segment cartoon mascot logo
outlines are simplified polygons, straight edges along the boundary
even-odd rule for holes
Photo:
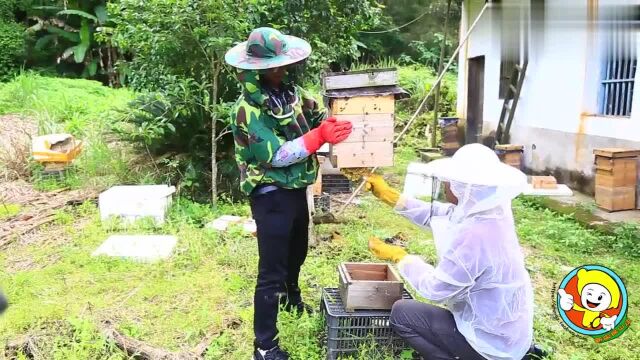
[[[561,318],[569,328],[579,334],[594,337],[595,341],[599,343],[611,340],[621,335],[629,327],[630,321],[626,319],[627,309],[627,294],[625,286],[619,277],[612,271],[605,267],[597,265],[588,265],[574,269],[564,278],[557,292],[557,307]]]

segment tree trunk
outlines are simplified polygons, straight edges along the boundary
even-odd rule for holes
[[[431,132],[431,146],[435,148],[437,145],[437,139],[438,117],[440,97],[440,83],[437,84],[435,91],[434,116]],[[443,64],[445,55],[447,36],[451,5],[451,0],[448,0],[443,35],[443,41],[441,47],[438,70],[438,76],[443,70]]]
[[[211,112],[211,138],[212,144],[211,163],[212,171],[211,175],[212,189],[212,203],[215,208],[217,205],[218,192],[217,185],[217,177],[218,173],[217,164],[217,134],[216,130],[217,114],[215,107],[217,106],[218,98],[218,78],[222,67],[221,60],[217,59],[212,60],[212,73],[213,77],[212,82],[212,95],[211,104],[213,108]]]

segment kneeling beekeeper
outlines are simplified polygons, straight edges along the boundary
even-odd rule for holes
[[[369,247],[378,258],[397,262],[401,274],[422,296],[441,307],[412,300],[400,300],[393,305],[390,321],[394,331],[426,359],[465,359],[521,360],[528,352],[542,356],[540,349],[532,345],[533,321],[533,296],[532,287],[515,230],[511,201],[520,194],[527,182],[526,176],[518,170],[502,163],[491,149],[479,144],[470,144],[459,149],[452,158],[437,160],[428,164],[428,176],[432,176],[434,191],[431,203],[400,195],[377,176],[367,178],[367,187],[379,198],[395,208],[397,212],[422,227],[429,227],[432,231],[439,263],[435,268],[420,257],[407,254],[403,248],[387,244],[375,237],[370,240]],[[437,201],[443,197],[448,203]]]
[[[326,110],[295,84],[292,76],[300,65],[311,53],[311,47],[304,39],[284,35],[272,28],[258,28],[251,32],[247,40],[228,51],[225,57],[226,62],[238,69],[237,77],[243,90],[237,103],[232,123],[232,129],[235,140],[236,159],[240,170],[242,191],[250,196],[251,210],[257,226],[259,257],[259,270],[254,299],[254,319],[255,349],[253,358],[257,360],[287,360],[290,356],[278,346],[276,323],[279,307],[300,313],[305,310],[298,284],[300,269],[307,255],[309,214],[305,188],[314,183],[317,177],[318,163],[315,154],[324,143],[336,144],[344,140],[351,134],[352,123],[326,118]]]

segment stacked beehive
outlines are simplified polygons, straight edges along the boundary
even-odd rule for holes
[[[439,121],[441,132],[441,146],[443,154],[447,156],[451,156],[460,148],[460,144],[458,140],[458,118],[441,118]]]
[[[506,164],[522,170],[523,151],[524,147],[521,145],[507,144],[502,145],[496,145],[495,150],[501,161]]]
[[[594,151],[596,172],[595,181],[596,185],[595,189],[596,203],[598,206],[608,211],[617,211],[634,209],[636,205],[636,195],[638,163],[637,159],[640,154],[640,151],[636,150],[620,149],[613,148],[611,149],[597,149]]]
[[[396,99],[406,97],[407,93],[397,86],[397,73],[395,69],[383,69],[352,72],[326,74],[324,81],[325,95],[328,99],[328,104],[332,115],[341,120],[351,121],[353,125],[353,132],[344,142],[331,146],[330,160],[337,168],[363,168],[387,166],[393,166],[394,115]]]

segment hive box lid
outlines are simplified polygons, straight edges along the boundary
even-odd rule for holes
[[[594,154],[598,156],[602,156],[612,158],[618,158],[635,157],[640,156],[640,150],[636,149],[612,148],[602,148],[598,149],[594,149]]]
[[[125,258],[141,262],[152,262],[169,258],[171,255],[177,243],[177,238],[172,236],[158,235],[112,235],[94,251],[92,256],[104,256]]]
[[[173,194],[176,190],[174,186],[162,185],[121,185],[112,187],[100,194],[100,199],[102,200],[113,197],[123,199],[129,199],[136,198],[134,199],[162,198]]]
[[[396,85],[398,82],[398,76],[396,68],[386,68],[384,69],[372,69],[357,71],[330,73],[325,74],[323,78],[323,86],[325,90],[347,89],[368,87],[375,86],[383,86]]]
[[[324,96],[329,99],[344,98],[348,98],[360,96],[384,96],[393,95],[395,100],[402,100],[410,97],[410,93],[399,86],[395,85],[389,86],[366,87],[345,89],[325,90],[324,92]]]

